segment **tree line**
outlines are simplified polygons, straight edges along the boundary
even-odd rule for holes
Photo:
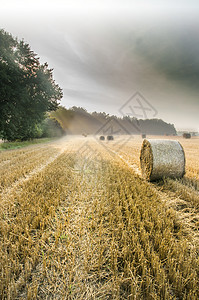
[[[53,79],[53,70],[49,68],[47,63],[40,64],[39,58],[31,49],[29,45],[22,40],[20,42],[10,34],[3,30],[0,30],[0,137],[5,140],[12,141],[17,139],[20,140],[25,140],[41,136],[49,130],[48,125],[56,127],[56,120],[52,119],[45,120],[47,112],[54,111],[58,108],[59,102],[63,95],[62,90],[59,86]]]
[[[89,113],[85,108],[72,106],[74,107],[67,109],[61,106],[54,112],[49,113],[61,126],[65,132],[65,133],[70,134],[113,134],[139,134],[162,135],[177,135],[177,133],[174,125],[166,122],[160,119],[138,119],[134,117],[124,116],[126,117],[120,117],[108,114],[104,112],[95,112]]]

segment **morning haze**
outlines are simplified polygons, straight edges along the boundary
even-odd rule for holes
[[[198,97],[199,60],[198,55],[199,46],[198,31],[198,20],[199,8],[196,1],[189,1],[189,5],[184,1],[179,2],[165,1],[150,1],[150,5],[145,1],[116,1],[86,1],[83,6],[80,1],[51,1],[31,4],[27,1],[12,2],[6,1],[0,13],[0,27],[29,43],[34,51],[40,56],[41,62],[47,61],[54,70],[54,78],[64,90],[64,96],[61,104],[67,107],[80,106],[90,111],[104,111],[111,114],[120,115],[119,111],[121,107],[129,98],[133,94],[138,91],[145,97],[158,112],[157,117],[174,124],[177,129],[199,130],[198,119],[199,104]]]

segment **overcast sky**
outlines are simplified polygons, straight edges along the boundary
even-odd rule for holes
[[[81,106],[90,111],[104,111],[111,114],[119,115],[125,111],[120,109],[137,90],[143,97],[138,98],[146,109],[144,117],[156,117],[175,124],[177,129],[188,129],[199,130],[198,114],[199,110],[199,2],[192,0],[179,0],[173,1],[165,0],[141,0],[137,1],[129,0],[69,1],[63,0],[49,1],[33,1],[1,0],[0,21],[0,27],[9,32],[14,36],[25,40],[38,55],[42,62],[48,62],[49,66],[54,69],[54,78],[64,92],[64,97],[61,104],[67,107]],[[141,111],[136,110],[138,103],[136,97],[131,100],[131,112],[142,115]]]

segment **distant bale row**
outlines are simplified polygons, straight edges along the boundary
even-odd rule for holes
[[[158,139],[150,140],[145,139],[142,144],[140,158],[140,162],[142,173],[143,178],[149,181],[153,181],[164,178],[164,177],[179,178],[183,177],[185,173],[185,156],[184,151],[181,145],[178,141],[170,140],[156,140]]]
[[[107,140],[114,140],[114,137],[112,136],[107,136]],[[105,137],[104,136],[100,136],[99,140],[100,139],[101,140],[105,140]]]
[[[184,133],[183,136],[183,138],[190,139],[191,138],[191,134],[189,133]]]

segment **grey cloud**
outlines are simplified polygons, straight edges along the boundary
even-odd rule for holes
[[[197,111],[199,111],[198,92],[199,86],[198,82],[199,74],[199,45],[196,1],[190,1],[188,6],[187,1],[180,1],[180,6],[170,1],[164,1],[166,9],[161,8],[160,1],[153,1],[153,7],[144,8],[147,1],[142,1],[143,7],[137,8],[134,1],[128,1],[125,10],[121,1],[117,1],[117,5],[113,2],[108,11],[104,9],[102,14],[96,10],[90,12],[85,9],[83,16],[77,8],[78,13],[75,13],[75,4],[73,14],[64,9],[59,11],[59,6],[54,10],[48,11],[48,5],[42,8],[37,15],[37,21],[33,12],[27,8],[24,1],[24,11],[14,11],[0,12],[0,26],[30,43],[31,47],[41,58],[42,63],[47,61],[54,70],[54,78],[64,90],[64,98],[62,102],[67,106],[80,105],[89,110],[96,106],[96,109],[116,114],[125,101],[136,91],[140,91],[156,108],[159,112],[158,116],[179,126],[184,125],[185,120],[188,125],[197,126],[198,122]],[[121,9],[116,6],[120,3]],[[188,12],[192,12],[189,18]]]
[[[73,89],[68,89],[64,88],[63,90],[66,97],[68,96],[76,99],[79,98],[77,99],[88,100],[86,101],[91,100],[97,101],[99,100],[105,102],[109,101],[113,101],[114,99],[114,97],[112,97],[109,95],[105,94],[95,91],[96,92],[90,91],[81,90]]]
[[[168,28],[166,32],[163,31],[159,32],[152,32],[146,33],[138,38],[135,46],[135,50],[139,55],[143,57],[153,65],[159,72],[164,74],[169,80],[174,80],[179,83],[184,84],[195,89],[199,89],[199,40],[195,31],[197,25],[199,24],[195,24],[190,29],[185,26],[181,26],[181,30],[173,28]]]

